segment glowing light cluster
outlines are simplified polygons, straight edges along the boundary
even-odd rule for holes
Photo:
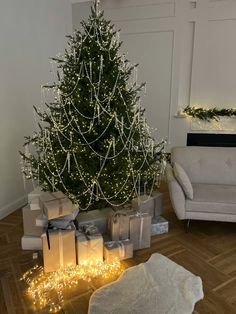
[[[49,311],[55,313],[61,310],[64,302],[64,293],[67,289],[74,288],[80,284],[81,280],[89,282],[95,278],[111,279],[117,277],[121,273],[123,269],[118,259],[116,259],[112,262],[100,262],[88,261],[80,265],[74,266],[69,266],[54,272],[48,273],[44,273],[43,267],[37,265],[25,273],[21,279],[28,285],[27,293],[31,298],[36,308],[41,309],[49,307]]]

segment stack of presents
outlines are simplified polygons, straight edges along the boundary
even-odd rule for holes
[[[24,235],[22,238],[22,248],[26,250],[43,250],[44,271],[49,272],[57,270],[62,267],[69,265],[83,264],[87,261],[94,262],[101,262],[105,261],[110,262],[118,258],[122,260],[134,257],[132,251],[150,247],[151,236],[168,232],[168,222],[161,216],[162,210],[162,194],[158,192],[153,193],[152,196],[143,195],[138,198],[132,200],[132,204],[128,207],[120,209],[114,208],[107,208],[84,212],[80,212],[62,192],[43,192],[38,188],[28,195],[28,205],[23,208],[23,213]]]

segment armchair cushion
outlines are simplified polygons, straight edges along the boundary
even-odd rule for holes
[[[185,171],[178,163],[174,162],[173,165],[173,169],[175,177],[181,186],[187,198],[188,199],[193,200],[193,188],[189,178],[186,172]]]
[[[209,213],[232,214],[236,214],[236,186],[216,184],[217,185],[209,184],[193,184],[194,196],[193,200],[186,200],[186,212],[202,212],[204,207],[204,212]]]

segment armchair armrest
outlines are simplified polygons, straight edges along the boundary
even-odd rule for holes
[[[185,205],[186,199],[183,191],[182,188],[176,179],[173,172],[172,166],[169,163],[166,168],[166,175],[169,192],[170,197],[173,208],[178,218],[178,219],[182,220],[185,219]]]

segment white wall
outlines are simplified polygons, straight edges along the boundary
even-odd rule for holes
[[[236,120],[232,119],[225,124],[217,125],[196,124],[187,119],[176,117],[178,110],[188,104],[212,107],[216,106],[223,107],[236,107],[236,0],[230,0],[101,0],[102,6],[105,10],[105,14],[116,24],[117,29],[121,28],[121,38],[124,42],[123,51],[128,52],[128,58],[134,63],[139,62],[139,75],[140,81],[147,81],[148,85],[146,96],[143,103],[146,108],[147,117],[151,125],[160,131],[155,138],[167,137],[169,148],[176,145],[185,145],[187,132],[209,132],[208,128],[215,132],[236,132]],[[73,26],[77,28],[82,17],[87,18],[89,3],[75,3],[73,7]]]
[[[1,108],[0,121],[0,208],[0,219],[25,203],[25,192],[23,186],[22,176],[20,170],[20,160],[18,151],[21,150],[24,142],[24,136],[32,134],[35,127],[33,113],[33,105],[41,105],[41,85],[51,81],[52,77],[50,73],[50,64],[49,57],[55,56],[59,52],[63,52],[65,47],[65,34],[71,34],[72,28],[72,22],[71,5],[69,0],[0,0],[0,104]]]

